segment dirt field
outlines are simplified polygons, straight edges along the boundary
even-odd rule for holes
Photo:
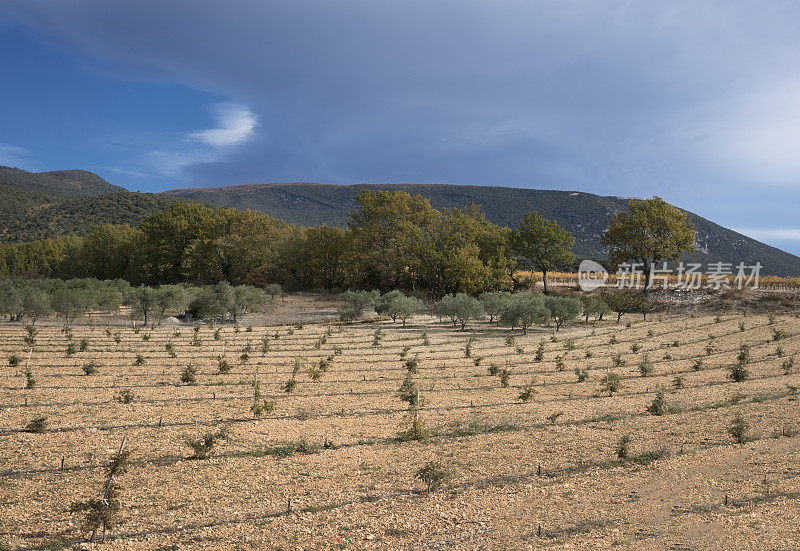
[[[550,327],[514,333],[482,321],[461,332],[433,318],[416,318],[405,328],[386,320],[342,326],[325,320],[336,308],[325,302],[321,317],[307,304],[297,326],[202,326],[196,336],[191,324],[133,330],[129,325],[75,325],[71,339],[56,325],[42,325],[29,364],[35,384],[26,390],[24,328],[18,324],[0,324],[3,363],[0,400],[0,550],[50,545],[88,538],[80,528],[85,513],[69,511],[73,503],[102,497],[106,467],[125,435],[131,455],[128,472],[118,477],[122,502],[112,540],[91,547],[102,549],[608,549],[795,549],[800,547],[800,401],[800,374],[791,361],[800,351],[800,320],[793,316],[724,312],[697,316],[666,314],[645,321],[626,315],[622,322],[572,323],[554,335]],[[425,404],[420,414],[431,435],[426,441],[399,441],[396,434],[410,425],[406,405],[397,395],[411,358],[418,358],[416,380]],[[228,435],[209,460],[192,459],[186,440],[226,426]],[[430,494],[413,473],[433,458],[448,466],[453,477]],[[742,344],[750,345],[749,380],[734,383],[728,375]],[[256,419],[251,412],[255,379],[275,410]],[[749,423],[749,442],[738,445],[727,431],[737,412]],[[665,390],[669,414],[647,413],[659,387]],[[600,381],[610,371],[621,377],[619,389],[610,396]],[[630,435],[630,458],[620,461],[615,450],[623,435]],[[43,433],[25,432],[26,425],[41,415],[48,421]],[[196,384],[181,383],[181,374],[189,363],[197,368]],[[293,393],[283,391],[296,364],[299,368]],[[533,399],[524,403],[518,396],[533,379]],[[488,369],[509,370],[508,388]],[[642,377],[639,367],[646,353],[653,373]],[[218,359],[223,353],[232,371],[220,375]],[[331,365],[318,376],[313,368],[328,357]],[[126,389],[134,395],[130,404],[116,399]],[[587,378],[579,383],[576,368],[588,368]],[[86,376],[83,367],[93,361],[98,371]],[[21,364],[9,368],[7,358],[16,353]],[[545,343],[543,357],[537,361],[539,342]],[[76,353],[65,354],[71,341]]]

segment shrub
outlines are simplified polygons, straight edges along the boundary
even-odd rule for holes
[[[732,436],[737,443],[742,444],[746,443],[748,440],[749,425],[741,414],[737,413],[731,421],[730,425],[727,430],[728,434]]]
[[[518,398],[521,402],[526,403],[531,401],[536,391],[533,386],[534,384],[534,380],[530,380],[532,381],[524,387],[518,396]]]
[[[437,459],[429,462],[415,472],[414,478],[421,480],[425,484],[427,492],[435,491],[442,487],[453,475],[452,470]]]
[[[555,367],[558,372],[563,371],[566,367],[563,356],[557,356],[556,359],[556,363]]]
[[[693,361],[692,368],[695,371],[700,371],[704,368],[704,363],[702,358],[697,358]]]
[[[663,388],[659,388],[651,404],[647,409],[647,412],[651,414],[660,416],[665,415],[669,413],[669,408],[665,390]]]
[[[96,362],[92,361],[91,362],[85,363],[82,368],[83,371],[86,376],[94,374],[98,371],[98,365]]]
[[[89,341],[85,338],[82,338],[79,343],[79,350],[80,352],[84,352],[88,349],[89,345]]]
[[[134,361],[134,365],[137,366],[141,366],[145,364],[145,359],[143,355],[141,354],[137,354]]]
[[[261,352],[262,354],[266,354],[270,351],[270,347],[269,338],[265,336],[265,337],[262,338],[261,343]]]
[[[231,364],[224,358],[226,357],[219,355],[221,356],[217,356],[217,368],[221,374],[230,373],[232,368]]]
[[[119,391],[115,398],[116,401],[120,403],[127,404],[133,402],[135,399],[135,394],[129,389],[126,389]]]
[[[195,459],[203,460],[212,456],[216,447],[219,443],[227,438],[227,433],[224,428],[217,432],[209,432],[197,439],[186,438],[186,445],[191,448],[194,453],[190,458]]]
[[[631,352],[635,354],[636,353],[641,349],[641,345],[637,343],[632,343],[630,346]]]
[[[8,365],[11,367],[16,367],[21,363],[22,359],[19,355],[15,354],[13,354],[9,356],[8,361]]]
[[[281,387],[283,391],[288,394],[292,393],[295,389],[297,384],[296,380],[293,378],[289,380]]]
[[[589,372],[588,368],[582,368],[576,367],[574,370],[575,375],[576,374],[578,383],[579,382],[583,382],[587,380],[589,376]]]
[[[514,335],[510,335],[506,336],[505,341],[506,346],[507,346],[514,348],[516,343]]]
[[[684,377],[679,375],[675,377],[673,381],[673,385],[676,390],[684,388]]]
[[[24,430],[29,433],[42,433],[46,430],[49,423],[45,416],[39,416],[30,421],[26,426]]]
[[[260,387],[260,382],[257,380],[254,381],[254,401],[251,407],[251,411],[256,418],[264,414],[268,414],[273,412],[275,408],[275,402],[263,399]]]
[[[192,364],[188,364],[182,372],[181,374],[180,381],[185,384],[193,385],[197,382],[196,378],[197,372],[197,368]]]
[[[614,345],[618,343],[619,341],[616,335],[612,335],[610,339],[609,338],[609,343],[610,345]]]
[[[509,381],[511,373],[508,369],[505,368],[500,371],[499,376],[501,387],[506,388],[509,386]]]
[[[36,385],[37,381],[34,377],[32,370],[28,367],[25,371],[26,383],[25,389],[32,389]]]
[[[582,295],[580,299],[583,305],[583,313],[588,324],[590,315],[594,315],[596,320],[602,320],[603,315],[608,315],[611,311],[609,306],[603,299],[596,295]]]
[[[608,392],[610,397],[615,392],[620,389],[621,385],[621,377],[617,374],[613,372],[608,371],[601,380],[601,388]]]
[[[642,377],[646,377],[652,374],[654,368],[652,363],[649,358],[648,354],[643,354],[638,366],[640,373]]]
[[[594,354],[593,353],[590,349],[586,349],[585,352],[585,358],[588,359],[592,358]]]
[[[622,436],[618,443],[616,447],[615,452],[619,460],[623,461],[627,460],[630,456],[630,445],[632,440],[631,436],[626,434]]]
[[[545,351],[546,351],[546,345],[543,339],[539,343],[539,344],[535,353],[534,360],[538,362],[543,360]]]
[[[741,332],[745,332],[746,328],[746,325],[744,321],[740,321],[738,325],[740,333]]]
[[[488,366],[487,370],[489,374],[489,375],[493,376],[497,375],[500,371],[500,367],[493,363],[492,363]]]
[[[76,351],[76,347],[74,343],[69,343],[66,348],[65,353],[67,357],[73,356],[74,355]]]
[[[566,351],[570,351],[576,349],[576,345],[575,344],[574,339],[567,339],[564,344],[564,348]]]
[[[419,362],[417,358],[416,357],[406,361],[404,365],[406,369],[409,373],[417,373],[418,369]]]
[[[782,370],[784,374],[788,375],[792,373],[794,365],[794,357],[792,357],[787,359],[782,362]]]

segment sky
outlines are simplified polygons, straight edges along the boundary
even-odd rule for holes
[[[440,183],[573,190],[609,195],[644,197],[655,196],[777,247],[800,255],[800,26],[800,5],[796,2],[540,0],[284,0],[157,0],[70,0],[3,0],[0,9],[0,163],[34,171],[77,168],[94,171],[116,185],[143,191],[267,182],[378,183]]]

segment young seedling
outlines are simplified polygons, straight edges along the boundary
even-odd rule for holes
[[[186,438],[186,445],[191,448],[193,452],[192,459],[205,460],[212,456],[216,448],[220,441],[224,441],[227,437],[227,432],[224,428],[217,432],[209,432],[199,438],[194,439]]]
[[[145,360],[144,356],[141,354],[137,354],[135,358],[134,365],[135,366],[142,366],[146,363]]]
[[[564,411],[558,411],[551,414],[546,417],[546,419],[551,423],[549,424],[554,425],[558,419],[559,418],[564,415]]]
[[[182,372],[181,374],[180,381],[185,384],[191,385],[195,385],[197,382],[196,376],[197,374],[197,368],[192,364],[188,364]]]
[[[630,447],[632,439],[631,435],[625,434],[627,435],[623,435],[617,445],[615,450],[617,458],[621,461],[626,461],[630,456]]]
[[[583,367],[585,368],[576,367],[574,370],[575,375],[576,374],[578,383],[579,382],[583,382],[587,380],[589,376],[589,372],[588,368]]]
[[[535,353],[534,360],[534,361],[539,362],[543,360],[546,347],[544,340],[540,340],[539,344]]]
[[[91,362],[85,363],[82,368],[84,374],[88,376],[97,373],[98,369],[98,365],[96,362],[92,361]]]
[[[525,403],[529,402],[533,399],[535,392],[534,385],[535,381],[533,378],[527,385],[523,387],[522,391],[519,393],[518,398],[521,402]]]
[[[789,375],[793,372],[794,362],[794,357],[792,357],[787,359],[782,362],[782,370],[785,375]]]
[[[737,413],[732,420],[730,425],[726,431],[732,436],[737,443],[742,444],[746,443],[749,439],[748,434],[750,426],[740,413]]]
[[[17,354],[13,354],[9,356],[8,361],[8,365],[11,367],[16,367],[22,362],[22,358],[18,355]]]
[[[453,475],[452,470],[447,466],[438,460],[432,460],[416,471],[414,477],[422,481],[425,485],[428,493],[435,491],[442,487]]]
[[[133,402],[135,399],[135,394],[129,389],[126,389],[119,391],[115,398],[116,401],[123,404],[127,404]]]
[[[621,377],[617,374],[613,372],[608,371],[601,380],[601,388],[608,392],[610,397],[615,392],[620,389],[621,385]]]
[[[25,388],[28,389],[32,389],[36,385],[37,381],[34,377],[32,370],[30,368],[26,368],[25,372],[26,382]]]
[[[500,386],[504,388],[508,388],[508,382],[511,377],[511,372],[507,369],[504,368],[500,370]]]
[[[644,353],[642,356],[638,366],[640,373],[642,377],[646,377],[652,374],[654,368],[652,362],[651,362],[647,353]]]
[[[49,424],[47,418],[43,416],[39,416],[30,421],[26,426],[24,430],[29,433],[43,433],[47,428]]]

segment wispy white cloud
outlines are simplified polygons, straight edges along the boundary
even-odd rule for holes
[[[0,143],[0,165],[10,166],[25,169],[30,169],[34,163],[33,159],[31,158],[32,152],[25,148],[2,143]]]
[[[202,163],[218,162],[223,159],[233,148],[246,142],[254,137],[258,119],[249,109],[239,104],[225,102],[211,105],[210,109],[214,116],[216,127],[189,132],[181,139],[145,154],[145,164],[162,175],[177,177],[181,175],[187,167]]]
[[[189,133],[189,137],[215,147],[221,148],[233,146],[246,141],[253,137],[257,123],[255,115],[248,109],[240,105],[231,103],[220,103],[211,107],[219,127]]]
[[[761,241],[778,240],[788,240],[786,241],[796,240],[800,241],[800,228],[775,228],[771,229],[763,228],[735,228],[738,232]]]

